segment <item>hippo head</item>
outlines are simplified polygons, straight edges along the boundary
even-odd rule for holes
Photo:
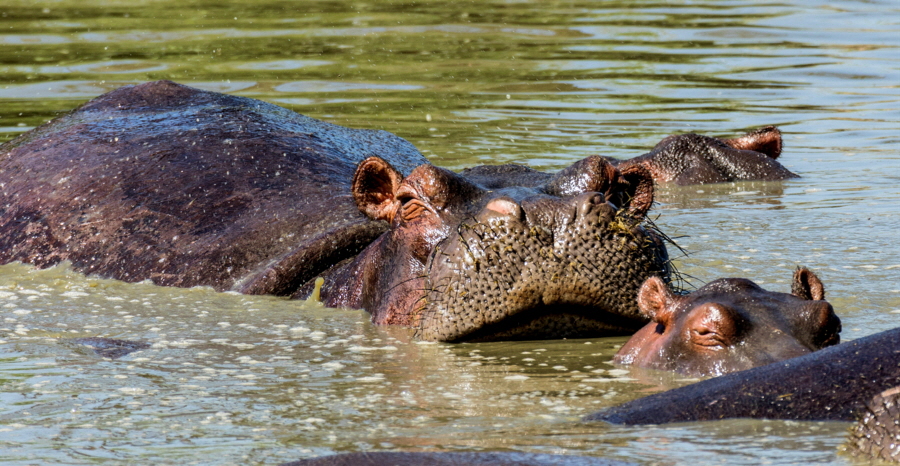
[[[775,126],[767,126],[733,139],[722,139],[695,134],[684,134],[668,136],[656,145],[651,152],[628,160],[612,162],[622,169],[635,165],[641,165],[648,169],[657,183],[671,183],[683,185],[730,182],[745,180],[760,180],[773,181],[790,179],[799,177],[776,161],[782,152],[782,137],[780,132]]]
[[[841,323],[829,303],[824,300],[824,286],[814,273],[801,267],[794,274],[791,294],[766,291],[751,281],[739,278],[718,279],[687,295],[676,295],[661,281],[652,276],[642,286],[638,295],[638,305],[642,313],[653,321],[633,336],[614,357],[614,362],[665,370],[672,370],[690,376],[715,376],[763,365],[805,354],[840,342]]]
[[[658,235],[643,226],[645,215],[653,200],[653,182],[646,170],[638,166],[621,173],[601,157],[591,156],[554,175],[515,165],[476,167],[459,174],[430,165],[419,165],[405,178],[382,158],[371,157],[359,164],[351,188],[359,209],[372,219],[387,221],[391,226],[332,281],[336,286],[324,294],[326,305],[360,307],[370,312],[374,323],[406,325],[417,328],[417,336],[423,340],[460,341],[573,337],[629,333],[646,323],[633,301],[644,279],[656,275],[663,284],[669,279],[667,252]]]

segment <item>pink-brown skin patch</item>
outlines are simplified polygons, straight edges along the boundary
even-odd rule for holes
[[[651,152],[628,160],[612,162],[621,170],[638,164],[650,171],[654,180],[658,183],[671,183],[682,185],[718,183],[747,180],[776,181],[799,177],[775,160],[781,155],[783,143],[780,131],[775,126],[767,126],[750,132],[740,137],[729,139],[722,139],[694,134],[688,134],[668,136],[655,146]]]
[[[653,321],[635,333],[614,357],[614,362],[656,369],[673,371],[692,376],[715,376],[759,366],[805,354],[839,343],[840,321],[825,298],[824,287],[816,275],[807,269],[801,267],[794,274],[791,294],[766,291],[751,281],[739,278],[718,279],[687,295],[675,295],[663,282],[652,277],[643,284],[638,294],[638,308]]]

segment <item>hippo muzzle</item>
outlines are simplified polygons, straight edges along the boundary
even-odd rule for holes
[[[628,333],[644,322],[633,299],[642,276],[650,269],[667,277],[666,260],[658,239],[597,192],[586,192],[567,198],[532,196],[518,203],[507,197],[495,198],[473,217],[460,222],[457,228],[435,248],[426,265],[426,294],[421,305],[417,336],[424,340],[464,341],[585,337]]]

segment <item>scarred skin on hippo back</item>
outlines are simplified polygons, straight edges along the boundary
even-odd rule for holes
[[[895,463],[900,463],[900,386],[896,386],[879,393],[866,403],[865,408],[860,414],[858,422],[851,428],[850,438],[844,448],[850,455],[865,458],[874,458],[884,461]]]
[[[426,161],[411,144],[387,132],[349,129],[309,118],[257,100],[203,91],[164,80],[118,89],[0,147],[0,262],[21,261],[45,267],[68,259],[76,270],[129,281],[153,280],[156,284],[182,286],[209,285],[221,291],[243,286],[237,280],[245,280],[243,292],[288,294],[327,266],[359,252],[388,227],[362,216],[349,193],[349,184],[358,162],[372,155],[384,156],[404,174]]]

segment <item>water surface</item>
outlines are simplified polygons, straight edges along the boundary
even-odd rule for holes
[[[659,1],[468,1],[366,2],[338,1],[6,1],[0,10],[0,140],[7,140],[120,85],[160,79],[262,99],[317,118],[352,127],[386,129],[411,141],[437,165],[458,169],[476,164],[515,162],[553,171],[593,153],[625,158],[643,154],[668,133],[692,132],[729,137],[763,125],[777,124],[785,134],[784,164],[804,177],[777,183],[753,182],[659,189],[654,221],[689,254],[676,259],[688,288],[725,276],[745,276],[774,291],[788,291],[792,270],[804,264],[820,275],[849,340],[897,326],[900,315],[900,250],[895,239],[900,225],[900,42],[900,9],[893,2],[712,1],[681,6]],[[453,345],[416,343],[408,330],[374,327],[363,311],[330,309],[279,299],[122,283],[74,274],[64,266],[42,271],[13,263],[0,268],[0,463],[17,464],[131,462],[162,464],[268,464],[344,451],[381,450],[510,451],[601,456],[647,464],[853,464],[839,449],[849,424],[738,420],[659,427],[624,427],[579,423],[582,415],[656,391],[692,382],[673,375],[614,366],[608,362],[624,338]],[[96,336],[146,341],[153,346],[118,360],[104,359],[69,339]]]

